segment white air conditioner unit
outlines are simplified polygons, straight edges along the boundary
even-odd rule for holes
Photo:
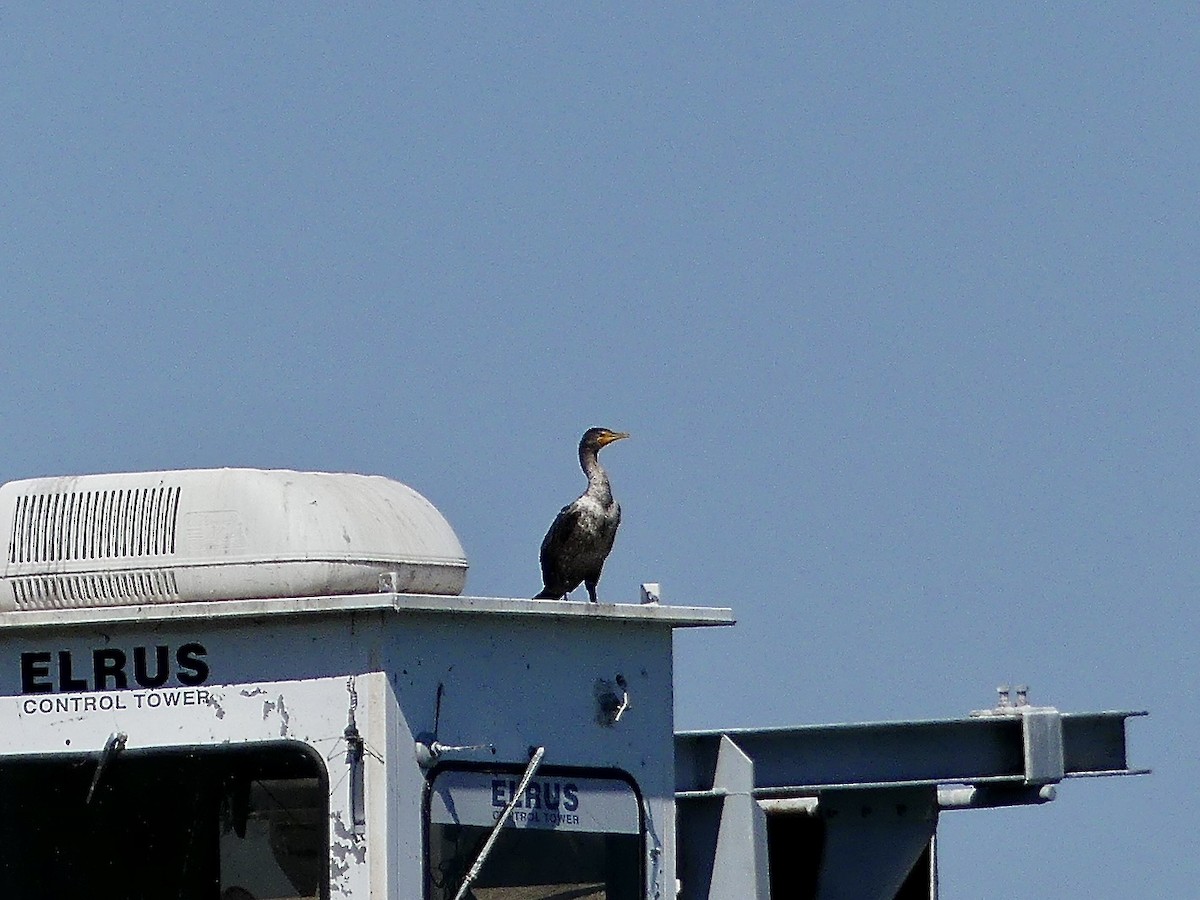
[[[0,581],[0,611],[207,600],[316,596],[376,592],[383,581],[389,591],[458,595],[465,584],[467,564],[461,544],[446,519],[423,496],[399,482],[376,476],[247,469],[214,469],[41,478],[10,482],[0,487],[0,552],[7,551]]]

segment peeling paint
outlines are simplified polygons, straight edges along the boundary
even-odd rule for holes
[[[331,832],[331,852],[330,856],[331,878],[331,893],[335,892],[345,895],[350,895],[350,873],[353,868],[365,865],[366,859],[366,848],[365,841],[355,839],[352,829],[347,828],[343,821],[340,810],[330,814]]]
[[[262,718],[264,722],[267,721],[271,714],[277,712],[280,718],[280,737],[287,737],[290,720],[290,714],[286,708],[285,701],[283,694],[279,694],[276,701],[264,701]]]
[[[281,693],[278,698],[277,704],[281,720],[280,731],[280,737],[287,737],[290,720],[290,715],[285,706],[284,697]]]
[[[224,719],[226,712],[216,696],[210,692],[208,695],[207,700],[208,705],[213,708],[217,719]]]

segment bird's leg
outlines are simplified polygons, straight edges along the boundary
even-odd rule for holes
[[[588,594],[589,594],[590,602],[594,603],[598,603],[597,594],[597,581],[586,581],[585,583]]]

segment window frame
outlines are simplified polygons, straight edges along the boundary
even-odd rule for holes
[[[432,881],[430,871],[431,808],[434,785],[439,775],[448,771],[500,775],[519,780],[528,766],[517,763],[461,762],[437,762],[426,772],[421,807],[421,848],[422,900],[431,900]],[[549,777],[620,781],[631,789],[637,806],[638,879],[640,900],[647,899],[647,847],[646,808],[642,792],[635,778],[627,771],[613,767],[594,767],[563,765],[545,765],[538,768],[535,778]]]

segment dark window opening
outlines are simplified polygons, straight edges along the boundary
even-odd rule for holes
[[[0,898],[16,900],[328,900],[328,816],[327,779],[322,762],[309,749],[293,743],[249,746],[119,753],[104,766],[89,804],[87,796],[97,769],[96,756],[0,759]]]
[[[771,897],[792,900],[809,900],[818,896],[820,875],[825,843],[825,821],[817,816],[777,814],[767,816],[769,880]],[[894,900],[927,900],[932,895],[935,878],[936,857],[931,843],[927,845],[896,894]]]
[[[473,900],[641,900],[644,896],[643,842],[640,801],[632,785],[623,779],[586,777],[540,772],[520,798],[512,818],[501,831],[467,896]],[[444,770],[435,777],[430,789],[427,840],[427,895],[430,900],[453,900],[486,843],[494,822],[514,795],[519,772]]]
[[[816,897],[825,839],[825,825],[822,819],[814,816],[778,814],[767,816],[768,854],[770,892],[772,898],[794,898],[800,900]]]

